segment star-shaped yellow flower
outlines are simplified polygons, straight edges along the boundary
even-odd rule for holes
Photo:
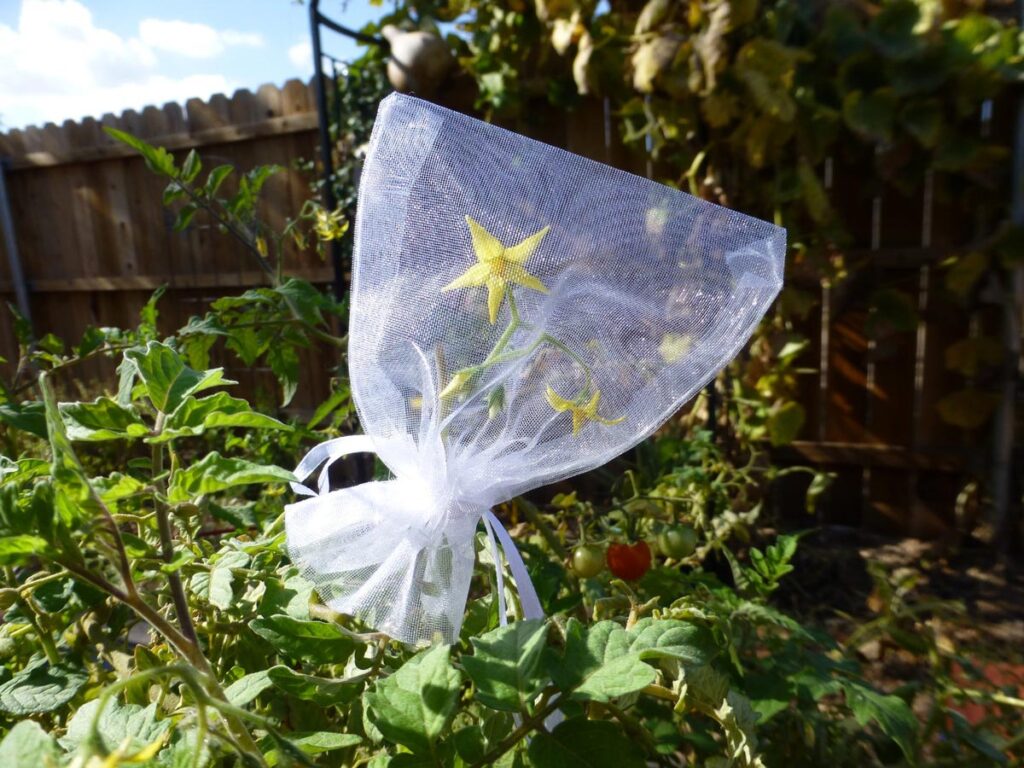
[[[490,323],[495,323],[507,287],[511,282],[547,294],[547,289],[538,278],[526,271],[524,264],[536,249],[549,230],[548,226],[511,247],[506,247],[473,218],[466,216],[466,221],[469,228],[475,253],[478,261],[465,272],[441,290],[446,291],[469,287],[486,286],[488,290],[488,306]]]
[[[598,415],[597,410],[601,392],[596,391],[586,404],[581,405],[577,402],[570,401],[562,397],[549,386],[546,390],[546,399],[550,406],[558,412],[567,411],[571,413],[572,417],[573,435],[578,433],[586,421],[590,420],[607,425],[615,425],[624,421],[625,416],[614,419],[607,419]]]

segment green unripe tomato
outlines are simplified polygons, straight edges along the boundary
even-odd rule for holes
[[[583,578],[591,578],[596,576],[605,568],[605,554],[602,547],[592,544],[577,546],[572,555],[572,568],[577,575]]]
[[[665,557],[680,559],[692,555],[696,548],[698,540],[696,531],[690,526],[681,525],[669,528],[661,532],[657,538],[658,548]]]

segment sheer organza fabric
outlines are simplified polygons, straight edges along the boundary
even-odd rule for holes
[[[360,183],[350,324],[349,369],[355,403],[368,440],[394,478],[314,495],[287,507],[288,551],[328,605],[407,643],[454,641],[460,629],[473,568],[475,531],[484,512],[519,493],[598,467],[651,434],[738,353],[781,288],[786,232],[776,226],[408,96],[391,95],[380,106]]]

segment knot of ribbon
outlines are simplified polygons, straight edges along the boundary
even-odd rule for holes
[[[413,644],[428,640],[456,641],[461,624],[475,560],[474,533],[480,521],[484,524],[494,562],[500,623],[507,624],[502,552],[517,587],[523,615],[528,619],[545,617],[540,601],[516,544],[486,501],[467,493],[453,492],[444,478],[444,462],[435,454],[422,461],[412,440],[380,440],[367,435],[339,437],[316,445],[299,461],[291,487],[302,499],[286,507],[288,552],[303,574],[312,581],[320,596],[332,609],[361,619],[398,640]],[[384,457],[396,477],[335,490],[330,487],[330,467],[341,458],[362,452]],[[315,491],[305,484],[319,470]]]

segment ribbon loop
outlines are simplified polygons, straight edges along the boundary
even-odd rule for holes
[[[485,527],[495,564],[500,623],[507,624],[502,552],[518,589],[523,615],[528,619],[545,617],[539,599],[516,544],[491,509],[470,506],[467,511],[457,498],[437,498],[423,478],[400,477],[387,481],[365,483],[344,489],[330,490],[329,469],[339,458],[358,453],[378,453],[372,437],[358,434],[329,440],[315,446],[299,461],[291,488],[304,499],[286,507],[289,553],[320,590],[322,599],[338,612],[354,614],[403,642],[416,643],[424,639],[418,629],[431,614],[444,613],[447,620],[438,625],[443,638],[451,643],[457,638],[473,563],[473,531],[481,520]],[[408,604],[399,607],[390,621],[366,609],[385,598],[405,598]],[[319,469],[316,492],[303,484]],[[446,610],[462,591],[457,615]],[[414,463],[404,464],[406,474]],[[403,619],[412,617],[411,628]],[[397,579],[402,585],[389,584]]]

